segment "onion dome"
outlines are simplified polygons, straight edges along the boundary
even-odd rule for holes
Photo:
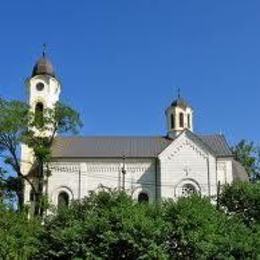
[[[172,108],[173,107],[180,107],[185,108],[190,107],[190,106],[187,101],[183,98],[180,97],[180,96],[175,100],[171,103]]]
[[[45,53],[43,53],[42,57],[37,61],[33,68],[32,74],[32,78],[33,77],[37,75],[48,75],[54,77],[55,77],[55,74],[53,66],[50,60],[46,57]]]

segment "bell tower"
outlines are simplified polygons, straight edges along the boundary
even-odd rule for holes
[[[45,50],[44,50],[41,57],[37,60],[33,68],[31,76],[27,79],[25,83],[27,88],[28,102],[31,110],[36,113],[43,113],[46,108],[52,109],[59,100],[61,89],[61,84],[57,78],[51,61],[47,58]],[[34,158],[32,149],[22,143],[21,148],[21,158],[22,162],[21,167],[23,174],[28,174],[31,168]],[[43,133],[36,133],[39,134],[48,135],[48,131]]]
[[[50,109],[54,108],[55,104],[59,99],[60,94],[61,90],[61,85],[59,81],[56,77],[53,66],[50,60],[46,56],[45,50],[42,55],[38,60],[34,66],[31,77],[27,81],[26,83],[28,91],[28,102],[30,106],[33,111],[42,111],[43,109],[50,108]]]
[[[179,134],[184,130],[187,129],[191,131],[193,131],[193,110],[192,108],[185,99],[181,97],[180,92],[178,89],[178,95],[177,99],[173,101],[169,107],[165,111],[167,123],[168,136],[172,138],[173,138]]]

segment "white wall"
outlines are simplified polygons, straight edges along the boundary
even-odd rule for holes
[[[118,159],[76,159],[69,161],[60,160],[53,162],[50,167],[52,172],[52,174],[48,182],[48,193],[52,202],[56,205],[58,193],[66,189],[70,197],[75,199],[82,198],[88,195],[90,191],[97,191],[101,186],[109,188],[115,188],[119,189],[122,185],[122,175],[121,170],[123,165],[121,157]],[[150,201],[154,200],[156,195],[155,176],[156,178],[155,169],[155,159],[126,159],[125,162],[126,173],[125,180],[125,187],[127,192],[136,198],[141,191],[145,191],[149,196]]]
[[[161,194],[162,198],[175,198],[181,195],[183,185],[189,183],[193,185],[203,195],[211,196],[216,194],[216,158],[201,146],[190,139],[184,132],[169,146],[159,155],[161,174]]]

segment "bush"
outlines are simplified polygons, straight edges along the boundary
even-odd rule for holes
[[[168,252],[172,257],[180,259],[248,259],[253,259],[256,255],[256,250],[257,248],[254,242],[255,237],[251,232],[242,222],[235,218],[229,218],[224,213],[217,211],[207,198],[201,198],[198,196],[193,196],[189,198],[180,198],[177,202],[169,201],[164,204],[164,218],[170,225],[170,229],[168,230],[166,242]]]
[[[102,191],[97,194],[93,194],[81,201],[75,201],[67,208],[60,209],[54,214],[47,217],[43,226],[35,219],[28,220],[26,213],[18,213],[1,204],[0,211],[0,259],[112,259],[257,259],[260,255],[260,248],[259,207],[255,206],[258,194],[250,194],[258,191],[256,186],[250,187],[243,183],[233,187],[226,187],[221,197],[221,209],[217,210],[208,199],[195,195],[188,198],[181,198],[176,202],[172,200],[167,200],[160,205],[154,204],[139,204],[125,193],[117,191]],[[234,198],[242,196],[243,206],[237,207]]]
[[[3,204],[0,204],[0,259],[18,259],[20,260],[29,258],[37,252],[38,242],[37,235],[40,231],[42,227],[38,221],[34,219],[29,220],[28,215],[24,212],[19,213],[10,208]]]

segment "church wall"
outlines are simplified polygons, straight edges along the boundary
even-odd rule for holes
[[[67,161],[61,160],[53,162],[50,167],[52,172],[51,177],[49,177],[48,186],[48,192],[53,203],[56,204],[58,195],[60,191],[65,189],[70,193],[70,197],[75,199],[82,198],[88,195],[90,191],[96,191],[102,188],[110,188],[121,189],[123,184],[122,173],[123,162],[122,158],[118,159],[89,159],[82,159]],[[156,196],[156,187],[155,183],[156,171],[156,166],[155,159],[127,159],[126,157],[125,164],[126,173],[125,178],[125,187],[127,192],[135,198],[137,198],[139,193],[142,191],[146,192],[149,196],[150,201],[154,200]]]
[[[160,161],[161,177],[161,190],[162,198],[169,198],[167,197],[175,198],[181,195],[183,185],[191,184],[203,195],[211,196],[216,194],[216,160],[213,155],[212,155],[188,138],[184,132],[183,134],[176,139],[159,157]]]
[[[218,182],[219,180],[221,185],[225,184],[230,183],[233,181],[232,170],[232,159],[230,158],[219,158],[217,162],[217,180]]]

